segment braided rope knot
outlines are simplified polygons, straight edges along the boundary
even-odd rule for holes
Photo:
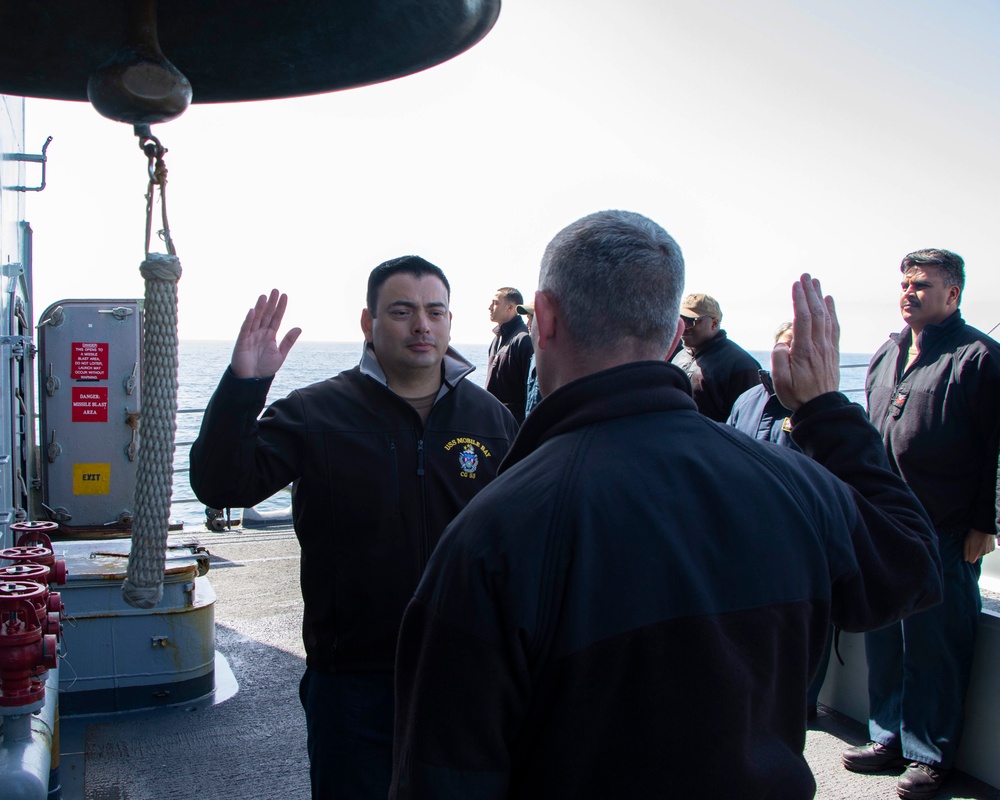
[[[182,272],[179,258],[174,255],[158,253],[150,253],[140,265],[140,273],[146,281],[157,281],[175,283],[179,282]]]

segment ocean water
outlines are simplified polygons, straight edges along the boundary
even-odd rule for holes
[[[179,346],[179,377],[177,442],[171,519],[183,521],[187,529],[198,529],[204,521],[204,508],[194,497],[188,481],[189,451],[200,427],[202,413],[228,364],[231,356],[232,342],[208,341],[182,341]],[[362,342],[300,342],[296,344],[282,368],[277,374],[270,390],[269,401],[279,399],[295,389],[325,379],[357,364],[362,352]],[[863,403],[864,378],[870,354],[844,353],[841,357],[841,388],[853,401]],[[484,385],[489,341],[474,344],[455,344],[455,348],[477,367],[469,378],[479,385]],[[258,510],[269,511],[287,507],[290,501],[288,493],[281,493],[258,506]],[[766,369],[769,365],[770,351],[750,351]]]

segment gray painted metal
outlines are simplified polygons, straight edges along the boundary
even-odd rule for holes
[[[56,737],[56,715],[58,703],[59,666],[48,671],[44,705],[35,713],[0,716],[0,730],[2,734],[2,746],[0,750],[0,797],[4,800],[45,800],[48,796],[53,742]]]
[[[88,530],[131,527],[141,433],[129,425],[129,415],[142,412],[141,368],[142,336],[142,303],[138,300],[62,300],[45,310],[39,330],[40,408],[43,473],[43,497],[45,505],[57,512],[56,519],[64,528]]]
[[[124,603],[121,592],[130,544],[129,540],[94,540],[59,542],[57,547],[67,563],[68,582],[60,589],[67,617],[64,629],[65,656],[61,687],[62,714],[119,711],[161,707],[198,697],[213,689],[216,593],[207,579],[208,555],[191,551],[181,540],[169,538],[162,600],[154,609],[138,609]]]
[[[5,158],[0,161],[0,280],[4,288],[0,295],[0,549],[14,545],[9,523],[27,518],[34,511],[29,497],[31,481],[35,474],[33,451],[34,430],[32,413],[34,405],[33,382],[32,301],[31,229],[24,221],[25,194],[10,188],[24,184],[25,161]],[[24,100],[0,96],[0,152],[6,155],[24,154]]]

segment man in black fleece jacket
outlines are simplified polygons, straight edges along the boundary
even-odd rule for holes
[[[287,300],[275,290],[249,311],[234,349],[232,361],[206,411],[200,434],[191,451],[191,484],[198,498],[213,508],[254,505],[293,481],[292,505],[295,529],[301,548],[301,582],[306,670],[299,687],[306,718],[313,800],[385,800],[391,774],[394,654],[400,620],[438,538],[460,509],[494,476],[516,433],[516,422],[497,400],[465,377],[475,368],[450,347],[450,287],[441,269],[418,256],[405,256],[380,264],[369,276],[367,304],[360,317],[365,344],[359,366],[275,401],[258,421],[272,378],[300,333],[296,327],[277,340]]]
[[[774,382],[782,403],[793,412],[793,436],[805,454],[759,442],[699,414],[683,372],[663,360],[680,337],[679,295],[684,279],[680,249],[661,227],[636,213],[608,211],[585,217],[558,233],[543,255],[533,328],[539,382],[545,398],[526,420],[496,479],[448,527],[404,616],[397,652],[397,707],[392,798],[780,798],[812,798],[816,786],[804,756],[807,687],[816,670],[831,620],[849,631],[882,626],[940,600],[941,574],[931,526],[921,506],[889,466],[878,436],[862,409],[838,393],[838,330],[833,303],[807,275],[794,285],[794,341],[773,353]],[[526,524],[510,526],[512,508]]]
[[[495,322],[494,337],[489,347],[489,360],[484,387],[509,409],[519,424],[524,420],[526,411],[527,381],[533,347],[527,326],[517,310],[519,304],[524,303],[522,293],[513,287],[504,287],[497,290],[489,307],[491,321]]]
[[[960,741],[981,605],[979,582],[982,557],[996,549],[995,515],[998,453],[1000,442],[1000,344],[964,322],[959,307],[965,284],[964,260],[948,250],[928,249],[910,253],[901,261],[900,311],[907,326],[883,345],[872,358],[865,386],[872,423],[880,431],[889,462],[922,503],[936,530],[944,577],[944,596],[940,606],[866,635],[870,744],[845,750],[844,767],[855,772],[903,771],[896,786],[898,796],[916,800],[936,795],[953,767]]]

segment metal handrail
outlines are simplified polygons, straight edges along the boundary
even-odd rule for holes
[[[172,503],[177,505],[196,504],[202,504],[195,496],[190,498],[173,499]],[[203,413],[208,409],[204,408],[186,408],[177,410],[177,414],[184,414]],[[839,369],[858,369],[862,368],[867,369],[869,365],[866,362],[861,364],[841,364]],[[850,396],[859,394],[863,395],[864,391],[863,387],[852,389],[840,389],[844,394]],[[175,468],[173,473],[177,474],[190,473],[190,467],[185,468]],[[193,441],[175,442],[175,448],[193,445]],[[277,494],[284,492],[290,492],[291,487],[289,486],[279,490]]]

